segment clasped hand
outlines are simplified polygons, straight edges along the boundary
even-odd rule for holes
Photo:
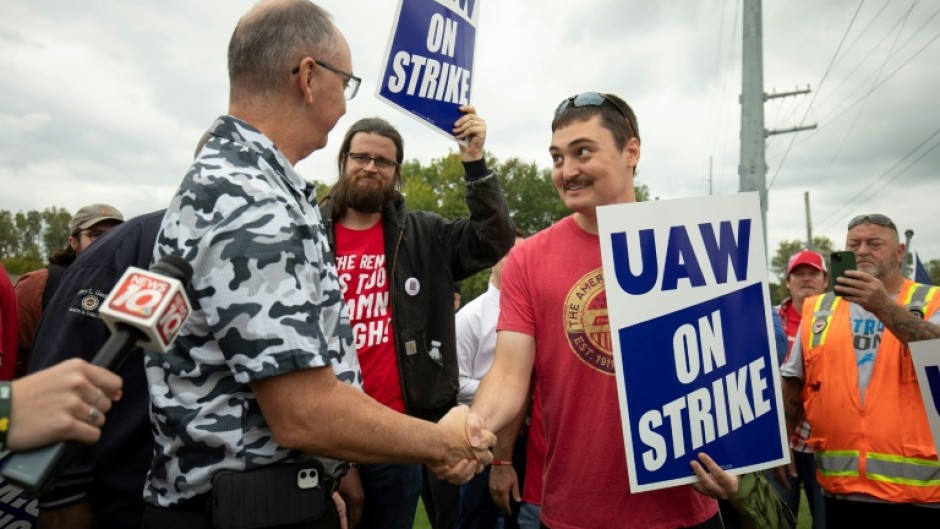
[[[465,483],[483,470],[484,466],[490,464],[492,460],[490,449],[496,442],[496,436],[491,432],[486,430],[483,419],[479,415],[469,412],[468,406],[460,405],[450,410],[438,423],[447,447],[445,459],[432,466],[431,469],[439,479],[455,484]]]

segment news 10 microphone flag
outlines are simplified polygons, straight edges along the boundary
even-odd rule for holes
[[[385,56],[381,66],[376,96],[387,103],[451,139],[454,122],[462,116],[458,106],[469,104],[473,79],[475,46],[479,20],[480,0],[400,0],[390,33]]]
[[[641,492],[697,482],[689,464],[702,452],[707,453],[727,472],[738,475],[788,463],[789,458],[769,297],[767,269],[758,193],[741,193],[732,195],[614,205],[598,208],[599,234],[619,402],[621,414],[631,492]]]
[[[167,352],[192,310],[190,303],[185,293],[185,287],[179,280],[153,271],[130,266],[121,277],[99,310],[100,316],[113,334],[118,323],[132,326],[141,331],[147,339],[137,343],[140,347],[161,352]]]

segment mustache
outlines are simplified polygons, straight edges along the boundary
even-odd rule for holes
[[[361,172],[356,174],[351,175],[351,180],[354,181],[366,180],[370,180],[382,183],[385,181],[377,174],[368,173],[364,172]]]
[[[563,187],[566,190],[572,187],[585,186],[591,183],[590,179],[582,178],[578,178],[570,180],[564,182]]]

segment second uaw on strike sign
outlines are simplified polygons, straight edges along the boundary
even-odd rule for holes
[[[689,463],[703,451],[730,473],[739,474],[785,464],[789,458],[780,394],[778,365],[770,311],[767,270],[758,194],[745,194],[615,205],[598,208],[599,232],[619,400],[631,491],[640,492],[695,482]]]

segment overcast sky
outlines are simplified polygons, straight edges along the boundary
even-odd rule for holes
[[[227,107],[226,47],[233,27],[254,2],[239,0],[84,1],[0,0],[0,208],[16,211],[59,205],[72,211],[89,202],[107,201],[131,216],[164,207],[185,173],[198,137]],[[742,8],[740,0],[580,0],[480,0],[481,12],[472,100],[489,124],[487,147],[501,161],[515,156],[549,168],[550,119],[560,99],[584,91],[614,92],[635,107],[643,142],[639,179],[661,200],[738,191]],[[768,130],[818,123],[817,131],[771,136],[767,142],[770,249],[780,240],[806,237],[804,193],[809,191],[814,234],[830,236],[841,248],[848,219],[859,213],[885,212],[903,229],[915,230],[914,242],[924,258],[940,258],[940,229],[935,215],[940,203],[940,103],[940,3],[900,1],[764,1],[764,83],[767,94],[811,86],[812,94],[772,100],[765,105]],[[376,114],[397,123],[406,140],[405,157],[425,161],[445,155],[455,144],[376,99],[376,82],[397,3],[392,0],[322,0],[351,44],[355,73],[364,79],[362,88],[331,135],[329,145],[297,166],[307,179],[334,182],[336,149],[346,128],[358,118]]]

